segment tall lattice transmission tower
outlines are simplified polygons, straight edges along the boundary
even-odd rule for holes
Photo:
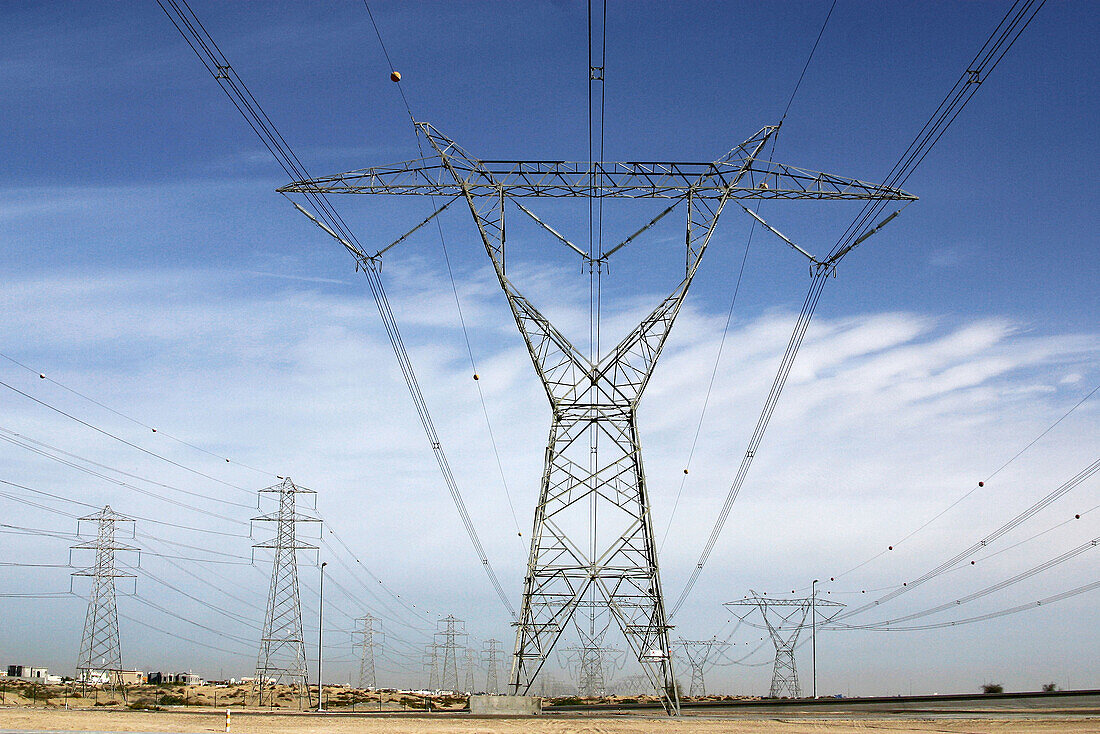
[[[840,603],[815,597],[801,598],[773,598],[754,593],[741,600],[725,603],[743,621],[758,609],[776,649],[772,680],[769,691],[769,698],[800,698],[802,694],[796,668],[795,649],[802,631],[807,625],[828,622],[845,606]]]
[[[691,680],[688,695],[693,697],[706,695],[704,674],[707,663],[712,661],[716,654],[720,655],[723,650],[729,647],[729,643],[715,639],[703,640],[687,640],[680,638],[675,641],[676,646],[680,648],[691,669]]]
[[[426,690],[433,691],[439,690],[440,670],[439,659],[440,661],[440,646],[434,641],[425,645],[425,651],[422,659],[425,670],[427,681]]]
[[[439,671],[439,690],[450,691],[459,691],[458,661],[459,651],[464,646],[463,640],[466,636],[464,621],[456,618],[451,614],[437,622],[437,631],[435,635],[435,647],[438,651]]]
[[[297,550],[317,550],[317,546],[301,541],[296,534],[297,523],[321,521],[317,518],[302,514],[296,508],[297,496],[304,494],[314,496],[314,508],[316,493],[312,490],[299,487],[288,477],[277,484],[259,491],[259,497],[273,496],[278,505],[275,511],[255,517],[253,522],[275,522],[275,536],[270,540],[252,545],[254,549],[268,549],[273,551],[272,572],[264,624],[256,668],[256,683],[261,705],[265,688],[286,683],[296,688],[300,702],[309,696],[306,658],[297,564]]]
[[[464,651],[463,667],[464,677],[463,691],[468,694],[472,694],[477,692],[477,688],[476,677],[478,672],[479,664],[478,651],[473,648],[468,646]]]
[[[614,647],[590,645],[582,645],[561,649],[564,656],[562,664],[572,672],[577,682],[577,693],[581,696],[591,698],[607,696],[610,675],[617,669],[622,667],[625,657],[622,650]]]
[[[359,625],[353,633],[357,638],[354,646],[359,648],[361,653],[358,685],[360,689],[372,689],[377,687],[375,667],[375,653],[382,641],[382,633],[375,625],[380,621],[368,613],[354,621]]]
[[[101,682],[116,686],[121,684],[122,657],[118,621],[115,579],[120,578],[134,578],[133,574],[122,572],[117,568],[115,554],[119,551],[138,551],[137,547],[118,542],[116,535],[119,523],[131,523],[130,536],[134,536],[134,520],[112,510],[108,504],[99,512],[78,518],[78,536],[81,522],[96,522],[96,538],[71,546],[71,550],[94,550],[94,565],[72,573],[72,577],[93,577],[76,670],[76,679],[83,684]]]
[[[758,157],[778,127],[769,125],[713,163],[566,161],[486,161],[476,158],[428,123],[417,122],[417,130],[435,152],[431,157],[288,184],[279,192],[312,196],[336,193],[437,196],[449,199],[432,217],[456,199],[465,201],[550,403],[552,422],[534,523],[510,678],[513,693],[528,693],[562,634],[575,629],[584,647],[594,648],[606,624],[615,623],[668,711],[679,710],[664,601],[636,418],[638,406],[725,206],[731,200],[758,199],[876,200],[917,198],[903,191],[763,160]],[[582,268],[603,274],[610,260],[678,206],[685,210],[686,246],[684,275],[669,295],[618,344],[603,353],[583,354],[522,294],[506,273],[505,211],[529,218],[552,238],[580,257]],[[669,205],[618,245],[604,249],[602,242],[574,243],[544,221],[519,199],[578,197],[606,204],[614,199],[661,200]],[[804,257],[818,274],[830,271],[842,253],[819,260],[741,205],[747,213]],[[300,208],[361,260],[376,264],[381,253],[371,257]],[[600,605],[605,616],[597,627],[594,609]],[[598,334],[598,314],[589,329]]]
[[[501,641],[494,639],[490,639],[484,642],[486,646],[482,651],[482,655],[487,667],[487,672],[485,692],[489,694],[495,694],[499,693],[499,680],[498,675],[500,663],[503,658],[503,650],[501,647]]]

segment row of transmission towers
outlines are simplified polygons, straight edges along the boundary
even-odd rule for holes
[[[483,664],[486,668],[484,693],[496,694],[500,692],[499,675],[504,652],[501,641],[494,639],[486,640],[481,651],[464,643],[468,639],[464,620],[449,615],[437,621],[437,630],[433,637],[433,641],[426,646],[423,659],[427,690],[476,692],[479,687],[478,680]],[[463,686],[459,687],[459,657],[462,656]]]
[[[274,552],[266,613],[256,670],[256,683],[261,704],[264,692],[279,683],[293,686],[302,699],[308,696],[308,677],[297,568],[297,550],[317,550],[317,546],[298,539],[297,523],[320,521],[297,510],[297,495],[316,495],[315,491],[299,487],[288,478],[259,492],[276,497],[277,509],[252,520],[275,523],[275,537],[252,546]],[[83,522],[95,522],[96,538],[70,546],[72,551],[94,550],[94,565],[73,572],[71,576],[93,578],[76,670],[78,682],[120,685],[123,668],[116,599],[116,578],[134,578],[134,574],[118,569],[115,553],[140,551],[118,539],[119,526],[130,522],[130,537],[135,536],[134,520],[115,511],[108,505],[98,512],[78,519],[78,536]],[[802,697],[795,661],[795,650],[804,627],[831,620],[844,605],[812,596],[805,598],[777,598],[753,593],[746,598],[725,604],[743,621],[757,610],[776,650],[769,698]],[[499,671],[504,653],[499,640],[489,639],[480,651],[466,645],[465,621],[449,615],[441,620],[425,655],[429,690],[459,691],[459,656],[463,652],[464,690],[472,693],[477,687],[477,673],[481,663],[487,667],[484,692],[499,693]],[[625,663],[624,651],[597,643],[560,649],[559,661],[574,674],[580,696],[600,697],[608,694],[607,673]],[[717,639],[689,640],[681,638],[674,642],[691,669],[689,696],[706,696],[704,672],[730,645]],[[357,619],[355,646],[361,650],[359,687],[376,688],[374,656],[383,639],[374,616],[367,614]]]

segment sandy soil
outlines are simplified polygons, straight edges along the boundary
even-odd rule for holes
[[[1100,719],[1042,718],[1022,720],[986,719],[861,719],[853,721],[797,719],[746,720],[685,717],[678,719],[639,716],[599,717],[550,714],[532,718],[479,719],[463,715],[396,714],[376,716],[279,714],[236,714],[232,720],[232,734],[341,734],[348,733],[425,734],[439,732],[458,734],[504,734],[514,732],[537,734],[631,734],[649,732],[664,734],[753,734],[770,731],[779,734],[868,734],[880,732],[932,732],[970,734],[1100,734]],[[221,713],[50,710],[46,709],[0,708],[0,729],[32,729],[58,731],[179,732],[194,734],[225,731],[225,714]]]

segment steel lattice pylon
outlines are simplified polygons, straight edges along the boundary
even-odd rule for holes
[[[487,647],[481,652],[487,665],[487,672],[485,693],[490,694],[495,694],[499,693],[499,681],[498,676],[502,650],[500,646],[502,641],[494,639],[490,639],[484,642]]]
[[[817,623],[827,622],[845,606],[840,603],[815,597],[799,598],[772,598],[754,593],[742,600],[725,603],[726,607],[745,607],[744,611],[736,616],[744,620],[755,610],[759,610],[776,649],[772,680],[769,691],[769,698],[801,698],[801,693],[794,653],[801,632],[808,624],[807,617],[814,613]]]
[[[286,683],[297,688],[300,701],[308,696],[307,667],[297,566],[297,550],[316,550],[317,546],[297,540],[296,525],[300,522],[319,522],[321,520],[299,513],[296,508],[296,496],[300,494],[316,494],[313,490],[297,487],[289,477],[276,485],[260,490],[260,495],[275,494],[278,504],[277,511],[253,518],[253,522],[276,522],[276,533],[272,540],[255,544],[252,548],[269,549],[273,551],[272,573],[265,618],[256,669],[256,683],[261,705],[265,686]]]
[[[513,693],[528,693],[552,650],[572,622],[585,649],[596,649],[612,622],[616,623],[668,711],[679,711],[669,636],[636,421],[636,409],[726,203],[731,199],[910,200],[916,198],[899,190],[757,159],[776,127],[768,126],[718,160],[710,163],[510,161],[481,161],[425,122],[416,126],[436,154],[429,158],[293,183],[278,190],[285,194],[346,193],[453,197],[413,232],[460,197],[467,205],[552,407],[552,421],[534,524],[510,679]],[[507,278],[505,263],[505,208],[510,203],[583,258],[588,267],[602,268],[609,258],[682,203],[686,209],[686,262],[683,280],[632,332],[608,353],[586,358]],[[673,200],[673,204],[613,249],[593,254],[566,239],[518,201],[526,197],[569,197]],[[360,258],[374,263],[388,247],[369,257],[299,206],[300,210]],[[749,212],[819,269],[831,268],[831,260],[818,260]],[[582,607],[590,613],[585,621],[575,618]]]
[[[575,672],[578,695],[588,698],[598,698],[608,695],[609,673],[613,674],[614,670],[622,667],[625,657],[621,649],[599,645],[594,643],[560,649],[559,660],[564,652],[563,666]]]
[[[426,690],[433,691],[439,690],[439,645],[434,642],[426,644],[423,656],[423,664],[426,670],[428,681],[427,680]]]
[[[465,621],[455,618],[452,614],[437,621],[438,631],[434,634],[438,641],[434,643],[433,649],[437,652],[437,660],[439,664],[439,690],[457,692],[459,688],[458,661],[458,652],[462,645],[459,639],[465,637]]]
[[[359,637],[355,644],[361,649],[361,654],[358,684],[360,689],[371,689],[377,687],[375,667],[375,649],[378,644],[381,632],[374,627],[377,619],[369,613],[355,620],[360,626],[352,633]]]
[[[116,524],[135,521],[114,511],[108,505],[98,512],[78,519],[78,533],[80,521],[96,522],[96,539],[73,545],[70,550],[95,550],[94,566],[71,573],[72,577],[85,576],[93,578],[76,670],[76,679],[82,683],[103,682],[115,686],[121,684],[122,659],[116,599],[115,578],[134,578],[133,574],[121,572],[116,568],[115,551],[138,551],[136,547],[116,541]]]
[[[471,647],[467,647],[464,651],[463,669],[464,673],[464,682],[463,689],[465,693],[472,694],[476,692],[476,680],[478,669],[478,651]]]
[[[688,661],[691,668],[691,678],[688,695],[693,697],[706,695],[704,672],[704,668],[714,654],[721,654],[723,650],[729,647],[729,643],[717,639],[701,640],[686,640],[681,638],[675,641],[675,645],[682,649],[684,658]]]

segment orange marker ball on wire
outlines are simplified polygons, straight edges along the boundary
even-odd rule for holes
[[[396,83],[401,80],[401,73],[395,70],[391,72],[390,78],[392,82]]]

